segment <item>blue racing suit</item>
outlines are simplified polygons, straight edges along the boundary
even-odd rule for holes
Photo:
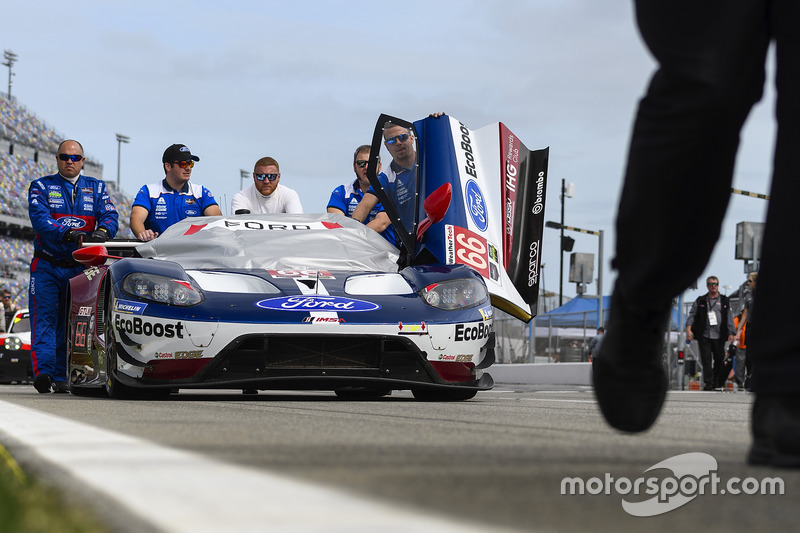
[[[363,198],[364,194],[359,187],[358,180],[348,184],[338,186],[332,193],[327,206],[341,210],[348,218],[352,218],[352,215],[357,205]],[[396,245],[396,238],[393,225],[389,224],[380,234],[382,236],[393,245]],[[379,201],[374,208],[369,213],[364,222],[366,224],[373,220],[380,212],[384,211],[382,205]]]
[[[83,272],[84,266],[72,259],[72,252],[79,247],[78,243],[65,240],[67,234],[71,229],[89,235],[95,230],[102,228],[106,230],[109,238],[114,238],[118,228],[118,214],[107,193],[104,182],[95,178],[80,175],[74,185],[59,174],[55,174],[32,181],[28,191],[29,216],[36,235],[34,241],[34,255],[30,269],[29,304],[32,341],[31,355],[35,377],[42,373],[48,375],[56,382],[67,381],[66,350],[66,291],[69,279]]]

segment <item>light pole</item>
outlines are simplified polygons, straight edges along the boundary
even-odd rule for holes
[[[11,100],[12,76],[15,75],[12,71],[13,66],[17,59],[17,54],[9,50],[4,50],[4,57],[7,61],[3,65],[8,67],[9,71],[8,78],[8,92],[7,92],[9,100]]]
[[[117,190],[121,190],[120,187],[120,173],[121,151],[121,144],[126,142],[126,144],[130,142],[130,137],[117,133],[116,137],[118,144],[118,161],[117,184]]]
[[[250,173],[246,170],[242,169],[240,169],[240,190],[244,189],[243,188],[243,180],[246,178],[250,177]]]
[[[568,226],[554,222],[548,221],[544,224],[547,228],[560,229],[562,234],[564,230],[568,230],[586,234],[594,235],[598,237],[598,277],[597,281],[598,289],[598,327],[603,326],[604,322],[603,295],[603,265],[604,258],[603,254],[604,244],[604,234],[603,230],[594,231]]]

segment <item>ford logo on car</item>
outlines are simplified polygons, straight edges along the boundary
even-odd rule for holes
[[[474,180],[468,180],[465,190],[466,201],[469,213],[473,221],[480,231],[485,231],[488,226],[488,221],[486,217],[486,207],[484,197],[476,181]]]
[[[256,306],[264,309],[287,311],[316,312],[322,311],[339,312],[358,312],[378,310],[381,306],[371,302],[343,297],[315,295],[301,295],[299,296],[290,296],[266,299],[255,303]]]

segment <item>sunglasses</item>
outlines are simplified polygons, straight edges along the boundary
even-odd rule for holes
[[[174,161],[173,164],[174,165],[176,164],[180,166],[181,169],[192,168],[193,168],[194,164],[195,164],[194,161],[189,160],[191,161]]]
[[[397,142],[401,142],[401,143],[406,141],[409,139],[410,135],[409,133],[403,133],[405,134],[400,134],[390,138],[386,139],[385,142],[388,145],[393,145]]]
[[[9,299],[12,297],[9,295],[6,295],[2,296],[2,299]]]
[[[363,160],[357,160],[356,162],[355,160],[355,165],[359,168],[363,168],[367,166],[368,162],[369,161]]]
[[[719,284],[720,283],[715,283],[711,282],[713,283],[709,283],[706,285],[711,286],[718,286]]]
[[[262,173],[258,174],[254,173],[254,177],[259,181],[263,181],[266,179],[271,182],[276,180],[279,176],[279,173]]]
[[[68,161],[77,162],[82,161],[83,157],[82,155],[68,154],[58,154],[58,158],[62,161],[66,162]]]

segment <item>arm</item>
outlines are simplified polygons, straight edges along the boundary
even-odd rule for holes
[[[113,238],[117,233],[119,225],[119,215],[117,210],[110,198],[105,186],[105,182],[98,180],[98,188],[96,197],[95,216],[97,221],[95,230],[102,229],[106,231],[109,238]]]
[[[141,206],[135,205],[131,208],[130,223],[130,227],[135,237],[142,241],[146,242],[155,239],[158,235],[158,234],[149,229],[145,229],[145,222],[149,213],[148,210]]]
[[[249,212],[253,212],[252,211],[250,204],[245,195],[244,190],[236,193],[233,197],[231,203],[231,209],[230,213],[233,214],[240,210],[245,210]]]
[[[367,228],[368,227],[374,230],[379,233],[383,232],[390,224],[390,220],[388,216],[385,211],[381,211],[367,224]]]
[[[29,187],[28,197],[29,209],[29,215],[33,229],[45,243],[54,243],[62,241],[64,234],[70,229],[55,221],[50,211],[46,188],[46,184],[39,180],[35,180]]]
[[[352,218],[360,222],[364,222],[372,209],[378,204],[378,198],[374,194],[367,192],[364,196],[355,209],[352,215]]]
[[[341,210],[339,209],[334,207],[328,206],[327,209],[327,213],[335,213],[343,215],[346,214]]]
[[[218,204],[214,204],[209,206],[204,209],[203,214],[205,216],[221,216],[222,214],[221,210]]]
[[[295,214],[303,214],[303,209],[299,195],[296,191],[292,190],[292,194],[287,195],[286,203],[284,209],[284,213]]]
[[[693,324],[696,313],[696,308],[697,302],[695,301],[692,305],[686,319],[686,338],[691,341],[694,338],[691,324]]]

